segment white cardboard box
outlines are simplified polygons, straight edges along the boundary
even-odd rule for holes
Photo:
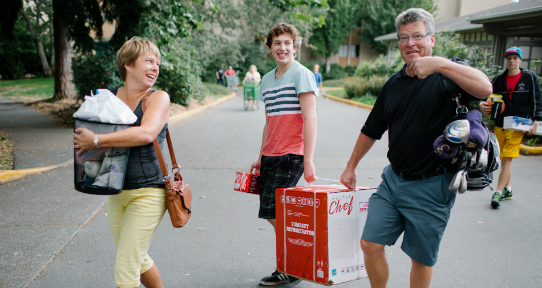
[[[530,119],[514,116],[506,116],[508,117],[504,117],[503,129],[525,132],[529,131],[531,124],[532,126],[533,120]],[[538,135],[542,135],[542,127],[539,122],[539,124],[537,128],[537,131],[533,134]]]
[[[300,278],[326,285],[332,285],[367,277],[364,262],[364,257],[360,245],[360,240],[367,216],[368,198],[377,190],[373,188],[357,188],[362,190],[352,191],[341,185],[328,185],[324,186],[304,186],[276,189],[276,203],[277,267],[278,271]]]

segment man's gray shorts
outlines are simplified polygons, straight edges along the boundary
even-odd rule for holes
[[[436,264],[440,242],[450,216],[451,209],[455,203],[456,191],[449,191],[448,187],[454,175],[449,173],[418,180],[404,180],[392,170],[391,166],[387,166],[382,173],[382,182],[379,186],[377,192],[372,195],[369,200],[368,214],[362,237],[365,241],[387,245],[393,245],[404,230],[403,242],[401,248],[412,259],[426,266],[432,266]]]

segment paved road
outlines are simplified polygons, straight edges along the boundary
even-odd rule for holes
[[[11,99],[0,96],[0,130],[6,133],[9,139],[14,142],[15,149],[14,154],[14,170],[42,167],[59,164],[73,159],[73,149],[71,144],[73,128],[61,124],[49,116],[21,103],[14,103]]]
[[[233,191],[233,183],[236,171],[247,170],[258,154],[264,120],[263,110],[243,112],[241,96],[171,126],[178,161],[183,165],[182,173],[194,192],[193,217],[186,228],[172,229],[167,214],[159,227],[149,252],[159,267],[165,287],[257,287],[260,278],[269,274],[275,267],[274,233],[267,222],[257,218],[258,204],[257,196]],[[73,191],[71,167],[64,168],[0,186],[0,287],[24,287],[60,249],[60,252],[31,283],[28,287],[114,287],[113,272],[115,249],[109,230],[105,208],[100,208],[105,197],[86,195]],[[542,282],[542,249],[540,243],[542,232],[542,199],[540,171],[542,157],[521,157],[514,165],[514,200],[506,202],[497,211],[489,207],[490,190],[459,195],[441,246],[440,259],[435,268],[432,287],[540,287]],[[315,162],[318,177],[338,179],[349,157],[360,129],[369,111],[320,98],[318,105],[318,134]],[[358,168],[359,185],[378,186],[381,170],[389,163],[386,158],[387,140],[383,139],[374,146]],[[391,267],[390,287],[408,287],[410,261],[397,245],[386,249]],[[341,285],[340,287],[370,287],[367,278]],[[8,215],[25,211],[25,217],[13,221]],[[315,283],[303,282],[295,287],[321,287]],[[98,210],[93,220],[88,218]]]

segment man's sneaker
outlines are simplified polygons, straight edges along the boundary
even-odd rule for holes
[[[509,189],[505,188],[504,187],[502,195],[500,196],[500,200],[509,200],[513,199],[512,191],[508,191],[508,190]]]
[[[492,197],[491,202],[491,206],[494,208],[496,208],[500,206],[500,202],[501,194],[499,192],[495,192]]]

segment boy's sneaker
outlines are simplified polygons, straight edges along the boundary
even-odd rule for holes
[[[260,280],[260,284],[262,285],[269,286],[279,285],[280,284],[287,283],[291,284],[291,286],[295,285],[302,281],[301,279],[283,274],[276,270],[269,276],[265,277]]]
[[[290,276],[289,277],[289,281],[290,287],[296,285],[302,281],[302,279],[296,277]]]
[[[513,199],[512,192],[513,191],[509,191],[507,190],[509,189],[505,188],[504,187],[502,195],[500,196],[500,200],[509,200]]]
[[[500,206],[500,202],[501,194],[499,192],[495,192],[492,197],[491,202],[491,206],[494,208],[496,208]]]

